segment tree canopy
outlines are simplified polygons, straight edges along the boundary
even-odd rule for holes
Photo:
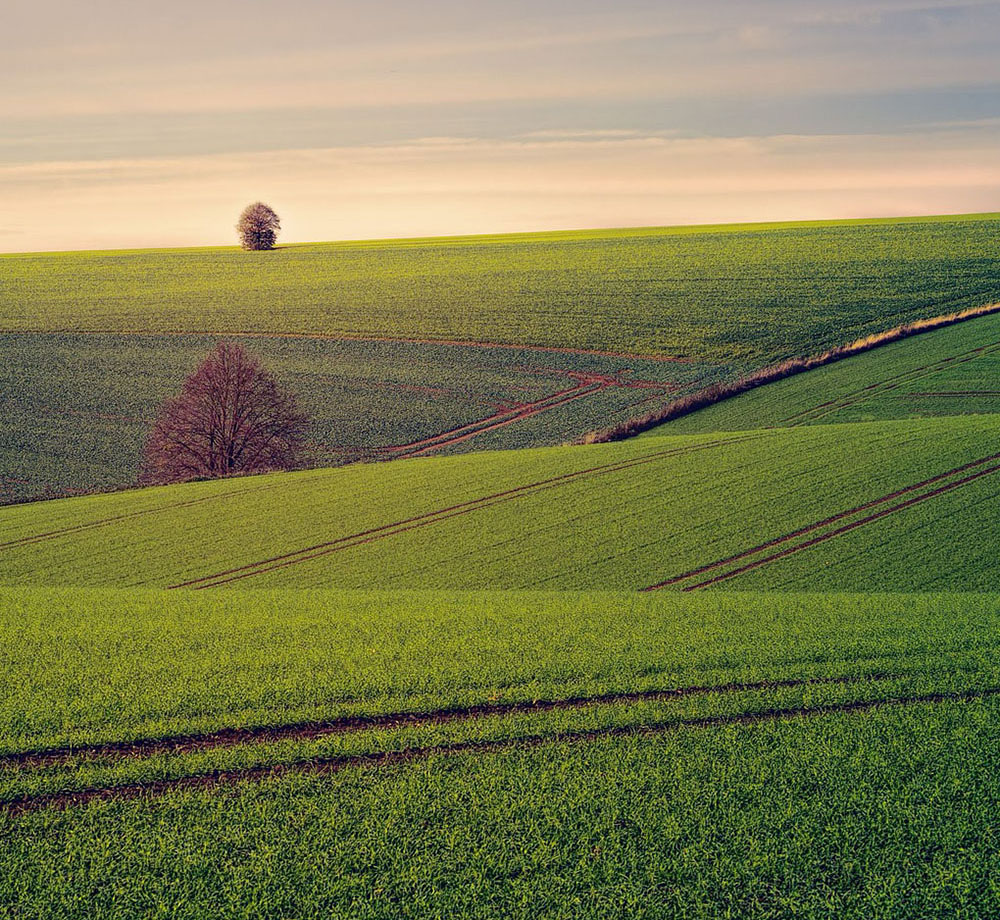
[[[269,250],[274,247],[280,227],[280,221],[275,211],[263,202],[257,201],[247,206],[240,215],[236,228],[239,235],[242,247],[247,250]]]
[[[179,396],[164,402],[146,445],[142,479],[148,485],[290,468],[299,462],[308,422],[297,408],[293,396],[283,391],[271,374],[238,343],[221,342],[186,380]]]

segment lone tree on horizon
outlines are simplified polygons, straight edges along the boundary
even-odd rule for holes
[[[240,215],[236,228],[239,235],[242,247],[246,250],[258,251],[273,249],[280,229],[280,221],[275,211],[263,202],[257,201],[247,206]]]
[[[150,485],[292,468],[299,461],[308,425],[306,417],[297,409],[294,397],[281,389],[271,374],[239,344],[222,341],[186,380],[180,394],[163,404],[146,444],[140,482]]]

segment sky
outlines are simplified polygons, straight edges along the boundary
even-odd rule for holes
[[[0,251],[233,244],[235,219],[245,203],[267,201],[282,218],[282,242],[579,228],[1000,211],[1000,3],[899,0],[504,0],[282,0],[173,0],[6,0],[0,39]]]

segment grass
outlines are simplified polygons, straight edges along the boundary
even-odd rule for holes
[[[935,419],[642,439],[606,445],[489,453],[203,483],[13,507],[0,511],[0,583],[92,586],[287,587],[486,589],[547,588],[636,590],[679,578],[671,589],[695,587],[722,574],[721,588],[807,588],[816,582],[831,590],[989,589],[995,582],[997,525],[989,510],[1000,488],[995,469],[1000,420],[990,416]]]
[[[896,599],[844,595],[786,596],[702,594],[693,595],[590,592],[378,592],[272,591],[200,593],[147,590],[4,588],[0,628],[8,689],[0,703],[0,753],[212,731],[217,729],[505,702],[768,679],[938,667],[955,657],[990,667],[997,618],[993,598],[963,595]]]
[[[941,915],[988,917],[998,909],[996,811],[999,707],[993,702],[922,707],[712,731],[686,730],[654,739],[626,738],[483,755],[457,755],[382,771],[350,770],[333,777],[290,777],[230,792],[188,790],[152,801],[95,804],[83,810],[42,812],[17,819],[0,860],[0,904],[51,918],[157,916],[226,918],[252,916],[341,917],[531,917],[684,916],[914,918]]]
[[[930,219],[650,229],[290,246],[266,254],[214,249],[0,255],[0,503],[118,488],[135,484],[142,444],[157,408],[220,335],[256,334],[249,343],[298,395],[314,421],[310,467],[386,456],[387,449],[437,437],[435,452],[543,446],[577,439],[589,430],[620,426],[710,386],[728,385],[777,362],[821,352],[895,326],[1000,301],[997,214]],[[485,420],[580,383],[579,373],[606,381],[592,393],[496,427]],[[520,350],[433,345],[428,340],[525,346]],[[444,434],[467,425],[483,429],[453,443]],[[686,363],[654,361],[641,355],[683,357]],[[668,388],[635,388],[642,379]]]
[[[927,698],[995,687],[996,597],[987,595],[851,596],[818,595],[408,594],[265,592],[216,594],[20,589],[2,591],[6,664],[23,701],[2,700],[2,745],[10,752],[58,743],[141,737],[351,712],[567,697],[579,693],[779,677],[854,676],[856,683],[780,687],[418,724],[188,752],[64,761],[47,767],[0,767],[0,799],[168,781],[136,798],[115,797],[12,815],[0,809],[0,908],[27,915],[76,916],[529,916],[686,915],[907,917],[959,906],[970,916],[987,916],[997,904],[995,826],[998,706],[996,697]],[[198,777],[220,770],[238,771],[206,785]]]
[[[990,316],[921,335],[751,392],[626,442],[424,457],[0,507],[0,916],[103,917],[991,917],[1000,913],[998,595],[998,583],[1000,423],[990,400],[1000,320]],[[0,470],[9,477],[74,489],[125,482],[153,406],[218,332],[244,331],[318,418],[316,462],[376,455],[387,444],[431,438],[436,450],[463,450],[434,436],[482,417],[481,407],[547,396],[583,372],[670,382],[685,392],[910,321],[997,300],[997,215],[930,220],[596,232],[286,247],[257,259],[228,249],[0,256]],[[640,393],[611,388],[501,428],[472,424],[476,447],[538,446],[620,419]],[[692,357],[693,363],[640,362],[633,357],[288,336],[292,333],[498,342]]]

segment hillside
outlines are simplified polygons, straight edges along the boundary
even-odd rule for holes
[[[296,394],[313,420],[308,466],[424,454],[554,445],[655,410],[708,384],[725,382],[792,355],[809,355],[904,322],[1000,301],[1000,221],[995,214],[948,218],[633,230],[288,246],[263,254],[230,249],[0,255],[0,503],[133,486],[144,440],[159,405],[220,337],[253,332],[244,339]]]
[[[703,587],[870,590],[987,589],[995,583],[999,563],[992,548],[1000,527],[990,508],[1000,489],[1000,417],[986,416],[817,426],[715,435],[644,438],[607,445],[496,452],[210,482],[12,507],[0,512],[0,583],[222,588],[235,587],[442,588],[682,589]]]
[[[328,336],[410,338],[564,347],[677,357],[754,366],[794,354],[810,353],[922,316],[1000,299],[998,215],[922,219],[604,231],[363,243],[298,244],[261,254],[222,249],[0,255],[4,280],[0,332],[142,332],[315,334]]]
[[[921,334],[756,389],[672,421],[648,434],[725,431],[749,428],[786,427],[847,422],[996,413],[1000,408],[1000,392],[997,382],[1000,371],[1000,316],[990,315]]]
[[[904,914],[948,905],[987,909],[996,902],[989,887],[998,718],[995,596],[713,595],[258,592],[217,594],[0,589],[0,628],[13,690],[0,703],[0,906],[15,903],[43,916],[73,915],[81,884],[88,886],[87,910],[114,913],[124,894],[133,907],[187,892],[181,915],[258,913],[295,915],[320,903],[334,915],[421,916],[430,904],[469,917],[516,913],[522,900],[553,905],[583,889],[575,914],[599,918],[616,906],[642,917],[650,905],[629,885],[638,864],[665,887],[672,910],[720,912],[733,902],[794,902],[797,916]],[[236,850],[245,852],[238,886],[225,885]]]
[[[14,257],[23,291],[34,284],[40,308],[31,326],[2,334],[0,464],[9,497],[127,483],[155,405],[238,314],[229,300],[258,284],[289,295],[246,314],[262,334],[244,337],[314,415],[312,469],[34,502],[0,507],[0,839],[0,915],[133,917],[168,903],[175,917],[684,916],[857,917],[997,916],[1000,683],[996,652],[1000,530],[1000,402],[993,380],[1000,355],[1000,315],[961,321],[768,385],[620,443],[557,444],[789,354],[806,354],[897,322],[997,298],[992,218],[286,247],[253,279],[237,271],[234,251]],[[398,334],[410,342],[279,334],[282,325]],[[45,259],[80,275],[79,291],[43,284]],[[509,304],[498,333],[519,342],[427,342],[482,333]],[[196,335],[194,317],[211,308],[212,328]],[[656,275],[661,257],[674,260],[676,275]],[[55,331],[85,297],[71,331]],[[476,303],[460,319],[459,287]]]

